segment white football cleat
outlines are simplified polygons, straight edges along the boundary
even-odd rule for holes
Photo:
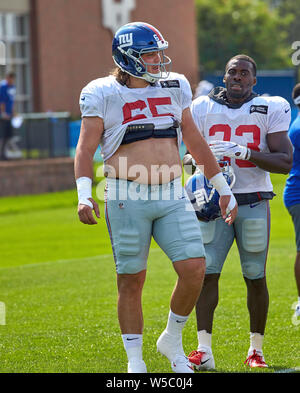
[[[296,317],[300,317],[300,303],[298,303],[295,310],[295,315]]]
[[[157,351],[168,358],[171,364],[173,372],[178,373],[193,373],[193,367],[190,363],[188,359],[185,355],[182,345],[182,340],[181,336],[172,336],[165,331],[161,335],[157,341]]]
[[[146,365],[144,361],[139,359],[133,359],[128,362],[128,373],[147,373],[147,370]]]
[[[197,371],[202,370],[210,370],[215,369],[215,365],[214,358],[212,352],[205,351],[199,350],[195,350],[197,351],[193,351],[189,354],[188,358],[190,362],[194,367]]]
[[[194,373],[192,364],[190,363],[188,358],[185,356],[181,355],[177,355],[173,361],[171,363],[172,371],[176,373]]]

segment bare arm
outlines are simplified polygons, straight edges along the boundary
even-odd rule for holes
[[[76,150],[75,160],[74,164],[75,174],[76,179],[83,176],[93,179],[93,158],[100,141],[101,137],[103,133],[103,120],[98,117],[85,117],[82,121],[79,139]]]
[[[199,166],[203,166],[204,175],[209,179],[215,175],[220,172],[219,166],[206,141],[201,134],[198,129],[194,122],[189,108],[186,108],[183,112],[181,125],[182,129],[183,139],[188,151],[195,160]]]
[[[9,117],[6,113],[5,103],[3,102],[1,102],[0,105],[0,109],[1,117],[4,119],[9,119]]]
[[[77,146],[74,164],[75,178],[76,180],[83,177],[93,179],[93,158],[104,130],[103,120],[97,117],[86,117],[82,120],[79,140]],[[92,214],[92,208],[84,204],[78,204],[78,213],[80,221],[86,224],[92,225],[97,223]],[[92,198],[88,198],[92,204],[97,217],[99,218],[100,216],[98,204]]]
[[[292,145],[289,139],[286,130],[281,132],[273,133],[267,135],[267,141],[270,153],[258,152],[251,149],[251,155],[249,160],[255,164],[260,168],[273,173],[279,173],[286,174],[290,171],[292,167],[293,155],[293,150]]]

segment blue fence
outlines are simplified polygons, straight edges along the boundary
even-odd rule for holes
[[[294,86],[297,82],[296,70],[290,70],[259,71],[257,71],[257,83],[253,90],[260,95],[267,94],[271,96],[280,96],[286,99],[290,103],[292,111],[292,122],[297,115],[298,111],[292,100],[291,94]],[[223,80],[224,72],[214,72],[216,73],[202,75],[204,79],[211,83],[215,86],[224,86]]]
[[[257,74],[257,84],[254,89],[257,94],[267,94],[273,96],[280,96],[286,99],[290,103],[292,111],[291,110],[292,121],[295,119],[298,113],[298,109],[294,104],[291,97],[291,93],[294,86],[297,82],[296,73],[294,70],[285,70],[281,71],[259,71]],[[75,151],[79,136],[80,130],[81,120],[73,121],[69,123],[70,156],[75,156]],[[204,79],[210,82],[215,86],[224,86],[223,81],[223,72],[215,72],[217,73],[204,75]],[[97,161],[102,161],[99,147],[94,158]],[[181,157],[185,151],[184,144],[180,150]]]

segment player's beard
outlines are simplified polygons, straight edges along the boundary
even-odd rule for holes
[[[227,87],[227,94],[228,98],[239,99],[239,100],[243,100],[250,96],[251,92],[252,92],[251,89],[248,89],[246,90],[242,88],[240,91],[235,91]]]

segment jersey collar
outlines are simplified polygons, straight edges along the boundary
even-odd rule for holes
[[[211,99],[218,103],[222,105],[226,105],[228,107],[232,109],[238,109],[245,103],[250,101],[254,98],[259,96],[259,95],[253,92],[252,93],[247,99],[240,104],[235,104],[229,103],[226,94],[226,88],[220,86],[212,89],[210,93],[208,95]]]

